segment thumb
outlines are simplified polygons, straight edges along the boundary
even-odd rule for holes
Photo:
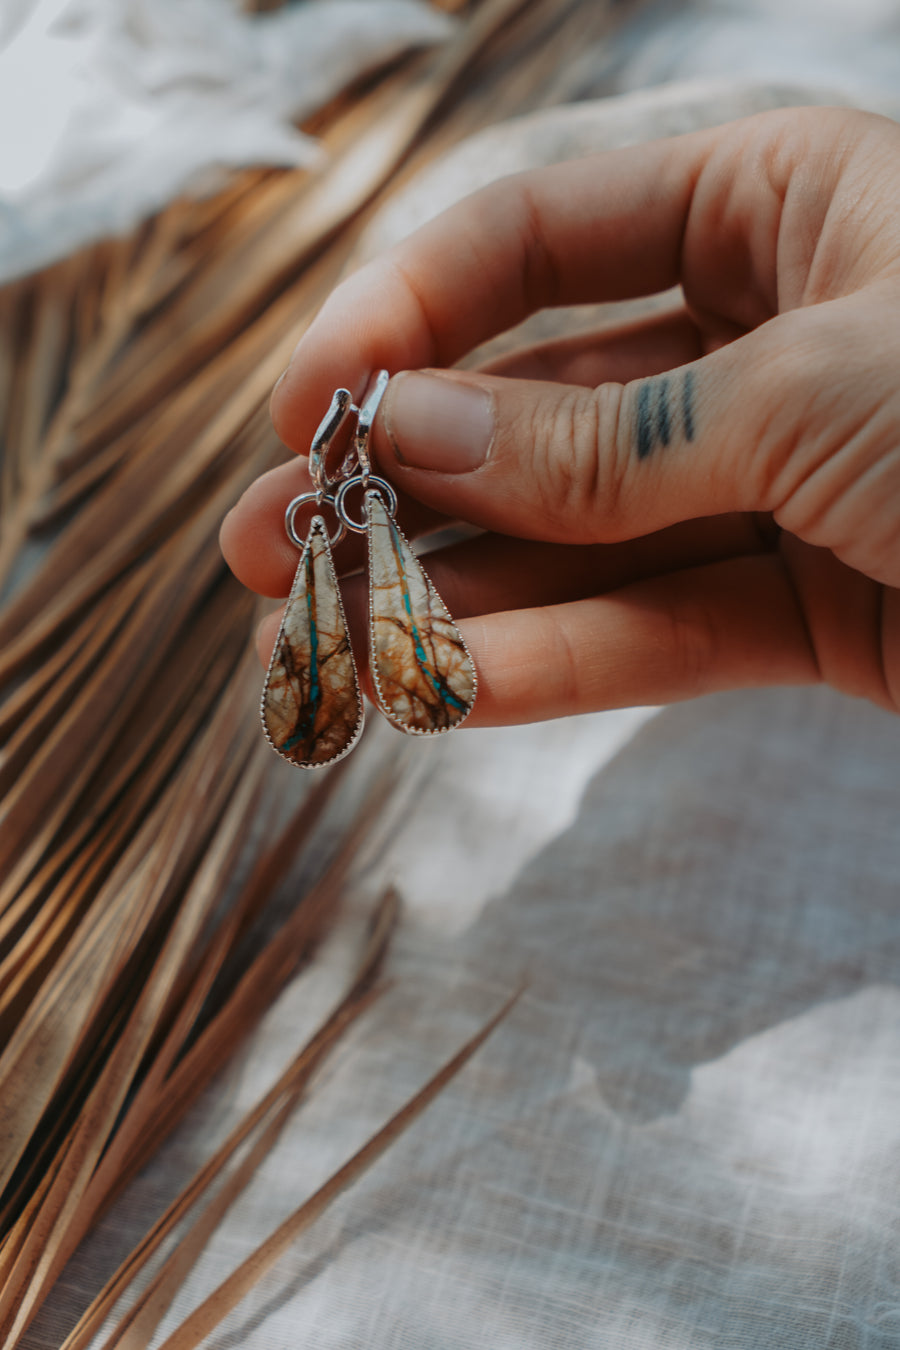
[[[593,389],[465,372],[404,372],[391,380],[376,427],[376,454],[385,473],[406,492],[444,513],[504,534],[583,544],[638,536],[681,521],[730,511],[778,509],[809,474],[808,456],[826,455],[841,435],[841,419],[859,430],[859,408],[834,409],[839,399],[828,369],[846,370],[848,355],[845,333],[837,355],[829,351],[831,325],[808,321],[809,309],[781,316],[700,360],[648,378]]]

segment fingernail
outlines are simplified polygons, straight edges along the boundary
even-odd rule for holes
[[[404,372],[391,381],[385,400],[383,417],[385,427],[399,462],[405,465],[450,474],[469,472],[483,464],[488,457],[495,432],[495,414],[493,397],[488,391],[453,378],[416,372]]]

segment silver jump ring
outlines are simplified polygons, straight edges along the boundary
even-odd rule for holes
[[[376,475],[365,476],[361,474],[346,480],[340,487],[334,497],[334,509],[342,525],[353,532],[360,534],[365,533],[367,522],[364,517],[360,523],[350,517],[347,511],[345,499],[350,489],[360,486],[367,490],[375,490],[381,495],[390,514],[395,515],[398,504],[397,494],[390,483]]]
[[[295,527],[295,516],[300,507],[310,502],[314,502],[318,505],[322,506],[322,499],[319,493],[313,492],[306,492],[294,498],[289,504],[285,513],[285,528],[291,542],[302,551],[306,541],[297,534]],[[338,528],[330,540],[332,547],[336,546],[344,537],[346,533],[343,517],[339,514],[338,521]],[[326,497],[325,499],[337,510],[336,503]]]

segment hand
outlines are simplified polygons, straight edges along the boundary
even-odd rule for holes
[[[429,556],[428,570],[463,632],[480,674],[474,725],[515,723],[612,706],[665,702],[734,686],[819,681],[897,711],[900,699],[900,127],[874,116],[819,109],[781,112],[502,180],[457,205],[341,284],[305,335],[271,401],[276,430],[290,447],[303,453],[336,385],[362,393],[372,369],[396,370],[374,429],[377,464],[402,493],[401,525],[418,534],[444,518],[471,520],[487,533]],[[519,351],[482,373],[438,370],[540,307],[648,295],[682,283],[683,305],[621,329]],[[223,549],[237,576],[262,594],[286,594],[297,558],[282,529],[284,505],[307,484],[304,463],[295,460],[256,482],[223,526]],[[275,617],[260,632],[267,658],[278,625]]]

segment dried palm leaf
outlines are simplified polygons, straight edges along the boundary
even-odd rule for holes
[[[417,1119],[464,1066],[511,1010],[523,991],[517,990],[491,1019],[355,1154],[306,1201],[300,1206],[215,1289],[163,1343],[161,1350],[193,1350],[250,1291],[297,1238],[319,1218],[336,1199],[374,1164],[378,1159]]]
[[[388,890],[377,906],[371,933],[349,989],[320,1029],[295,1057],[269,1091],[240,1122],[176,1198],[91,1304],[66,1342],[62,1350],[79,1350],[88,1345],[122,1294],[186,1214],[211,1187],[236,1152],[255,1131],[262,1131],[253,1152],[235,1175],[228,1179],[208,1209],[202,1212],[179,1247],[131,1309],[118,1330],[119,1336],[152,1306],[153,1325],[141,1321],[145,1340],[150,1336],[172,1296],[228,1208],[247,1185],[260,1161],[271,1149],[310,1078],[344,1031],[368,1008],[377,993],[367,989],[383,957],[397,915],[396,894]]]
[[[274,765],[257,743],[253,663],[245,658],[255,607],[224,571],[215,542],[220,517],[251,480],[283,456],[264,413],[269,389],[323,298],[348,265],[367,216],[417,166],[484,121],[565,95],[559,53],[609,24],[610,6],[572,0],[481,0],[442,50],[415,56],[337,98],[313,120],[328,156],[315,172],[246,170],[206,200],[179,201],[127,238],[106,241],[0,291],[0,643],[0,1337],[16,1346],[78,1243],[185,1114],[334,922],[355,864],[400,778],[400,760],[372,771],[363,752],[306,787],[281,836],[265,851],[253,842],[258,823],[271,808]],[[312,1064],[363,1005],[358,992],[297,1059],[294,1077],[244,1122],[230,1153],[213,1158],[73,1332],[70,1346],[87,1346],[128,1281],[217,1181],[221,1185],[110,1343],[144,1345],[210,1232],[282,1128]],[[176,1332],[171,1344],[195,1344],[199,1328],[214,1325],[283,1249],[424,1107],[463,1062],[459,1056]],[[325,814],[344,829],[272,936],[269,908],[298,860],[314,853]],[[226,1178],[238,1146],[249,1152]]]

